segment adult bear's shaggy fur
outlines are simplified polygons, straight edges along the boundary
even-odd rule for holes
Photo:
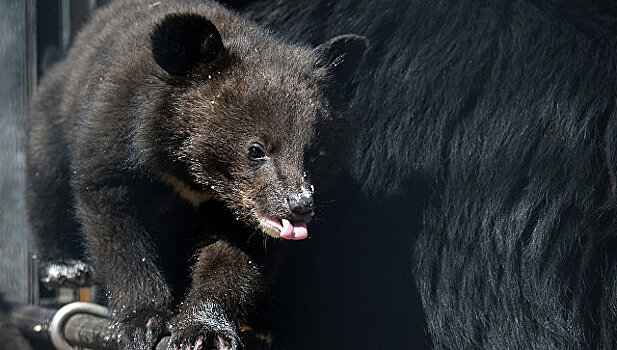
[[[350,186],[342,187],[339,203],[332,210],[338,222],[323,225],[321,231],[339,230],[328,234],[329,244],[318,244],[316,256],[331,258],[327,268],[314,268],[320,278],[328,271],[333,287],[320,288],[305,322],[312,326],[315,345],[364,348],[412,348],[413,344],[447,348],[524,349],[617,348],[617,253],[615,223],[615,202],[617,194],[617,44],[617,7],[608,1],[443,1],[409,0],[385,1],[326,0],[312,1],[257,1],[245,8],[258,21],[294,40],[316,43],[335,34],[353,32],[368,36],[371,46],[355,79],[358,86],[349,115],[358,128],[351,170],[360,188],[383,199],[358,199]],[[412,274],[420,297],[413,295]],[[423,339],[424,319],[430,340]],[[329,301],[338,308],[326,312]],[[413,265],[403,257],[413,254]],[[421,303],[425,316],[415,306]]]

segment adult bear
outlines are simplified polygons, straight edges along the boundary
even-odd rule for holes
[[[304,253],[328,263],[315,263],[308,272],[297,266],[293,276],[305,278],[308,284],[321,279],[320,289],[293,290],[295,298],[312,295],[312,306],[294,310],[303,317],[293,323],[294,335],[307,327],[312,333],[300,333],[321,348],[417,348],[423,345],[439,348],[544,349],[617,348],[617,270],[614,221],[617,190],[616,156],[617,36],[617,6],[603,1],[488,1],[369,0],[263,1],[238,6],[266,25],[293,40],[316,44],[335,34],[351,32],[366,35],[372,44],[356,75],[357,93],[353,94],[350,115],[358,129],[350,168],[357,185],[342,185],[336,204],[323,216],[335,219],[316,227],[315,251]],[[376,196],[362,199],[353,191],[358,188]],[[416,298],[412,277],[421,297]]]

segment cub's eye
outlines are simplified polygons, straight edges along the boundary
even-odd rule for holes
[[[260,160],[264,158],[265,157],[265,153],[262,146],[260,144],[254,143],[249,146],[248,151],[248,155],[250,159],[256,160]]]

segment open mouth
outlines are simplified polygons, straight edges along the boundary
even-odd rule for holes
[[[308,231],[307,226],[305,222],[299,221],[292,222],[284,218],[280,219],[280,220],[268,217],[263,217],[261,221],[261,225],[264,232],[274,237],[279,237],[287,239],[298,240],[304,239],[308,237]]]

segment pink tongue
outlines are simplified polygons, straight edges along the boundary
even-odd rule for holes
[[[281,230],[280,234],[282,238],[298,240],[308,238],[308,230],[306,224],[302,222],[299,222],[293,225],[288,219],[281,219],[283,226]]]

